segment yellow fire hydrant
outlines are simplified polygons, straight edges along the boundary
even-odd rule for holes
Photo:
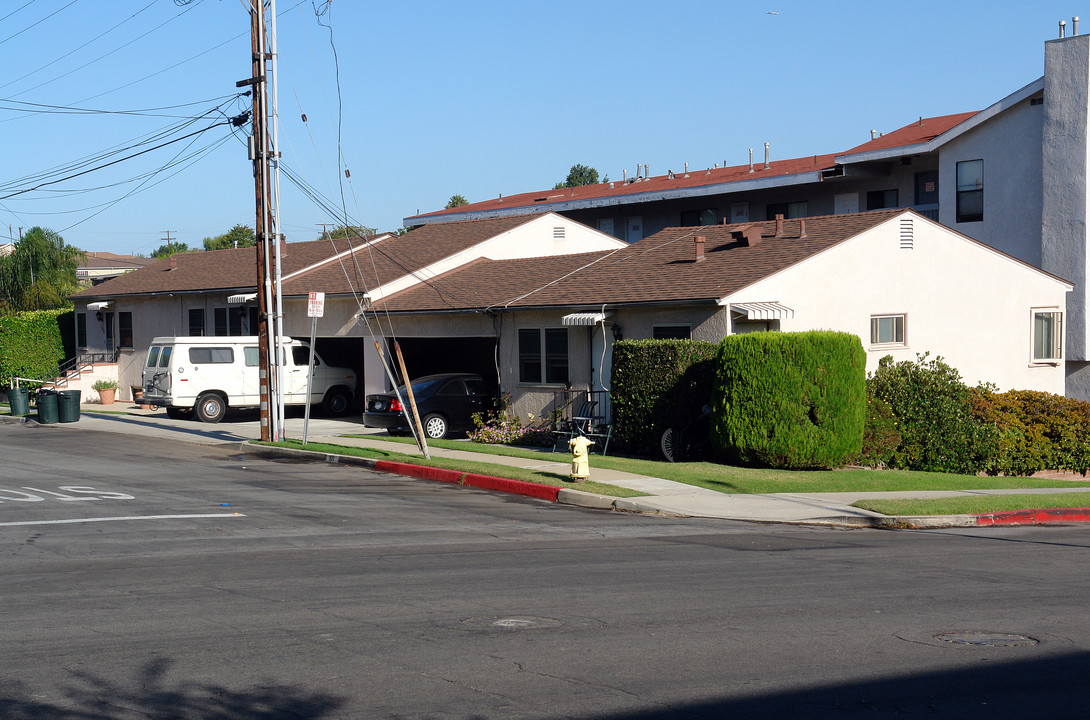
[[[577,483],[585,482],[589,477],[589,446],[596,444],[584,436],[579,436],[570,440],[569,444],[572,454],[572,468],[570,478]]]

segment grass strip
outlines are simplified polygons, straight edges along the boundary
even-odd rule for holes
[[[936,515],[983,514],[1035,509],[1080,508],[1090,507],[1090,492],[1073,493],[981,495],[928,499],[866,499],[855,502],[853,506],[887,515],[916,516]]]
[[[280,442],[264,442],[254,441],[254,444],[301,449],[317,452],[394,461],[423,466],[447,469],[577,490],[614,497],[639,497],[647,494],[625,488],[589,481],[584,483],[574,484],[563,474],[500,465],[483,461],[466,461],[441,458],[426,459],[418,455],[412,455],[379,449],[352,447],[322,443],[307,443],[305,447],[300,441],[288,439]]]
[[[1026,477],[998,477],[896,470],[849,469],[818,471],[795,471],[739,467],[708,462],[672,463],[640,458],[591,455],[590,466],[665,479],[721,492],[739,494],[896,491],[1007,489],[1031,489],[1065,487],[1090,487],[1090,479],[1068,480],[1037,479]],[[489,455],[501,455],[546,461],[566,458],[567,454],[461,441],[429,441],[429,445]],[[414,444],[411,438],[364,435],[348,435],[354,437]]]

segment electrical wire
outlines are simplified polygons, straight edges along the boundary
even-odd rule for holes
[[[72,0],[67,4],[46,16],[17,32],[7,37],[0,40],[0,45],[1,45],[35,27],[43,22],[50,19],[80,0]]]

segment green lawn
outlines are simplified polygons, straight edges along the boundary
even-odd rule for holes
[[[1060,493],[1056,494],[1024,494],[990,495],[933,499],[895,499],[885,500],[875,499],[861,500],[852,504],[856,507],[888,515],[918,516],[931,515],[982,514],[1032,509],[1077,508],[1090,507],[1090,493]]]
[[[277,446],[326,453],[379,459],[453,470],[578,490],[596,494],[617,497],[639,497],[647,494],[620,487],[592,482],[575,484],[564,474],[532,470],[495,464],[484,461],[464,461],[439,458],[425,459],[419,455],[412,455],[383,450],[317,443],[309,443],[304,447],[301,442],[289,439],[282,442],[257,444]]]
[[[761,493],[832,492],[1048,488],[1060,486],[1090,486],[1090,479],[1075,481],[1061,481],[1016,477],[995,477],[909,471],[853,469],[829,471],[793,471],[747,468],[705,462],[675,463],[628,457],[591,455],[590,467],[599,467],[666,479],[727,493],[746,494]],[[428,442],[432,446],[475,452],[553,461],[567,457],[567,453],[543,452],[505,446],[446,440]],[[348,437],[374,438],[414,445],[412,438],[358,435]]]

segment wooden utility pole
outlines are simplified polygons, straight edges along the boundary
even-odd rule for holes
[[[270,340],[275,334],[273,321],[274,309],[270,263],[276,240],[269,232],[271,221],[269,204],[269,146],[266,101],[265,17],[263,0],[250,0],[252,55],[252,77],[235,84],[240,87],[248,85],[252,88],[253,107],[251,147],[254,171],[256,216],[255,228],[257,267],[259,359],[260,439],[267,442],[280,439],[281,432],[276,421],[277,413],[271,413],[272,403],[276,396],[277,378],[277,364]]]

